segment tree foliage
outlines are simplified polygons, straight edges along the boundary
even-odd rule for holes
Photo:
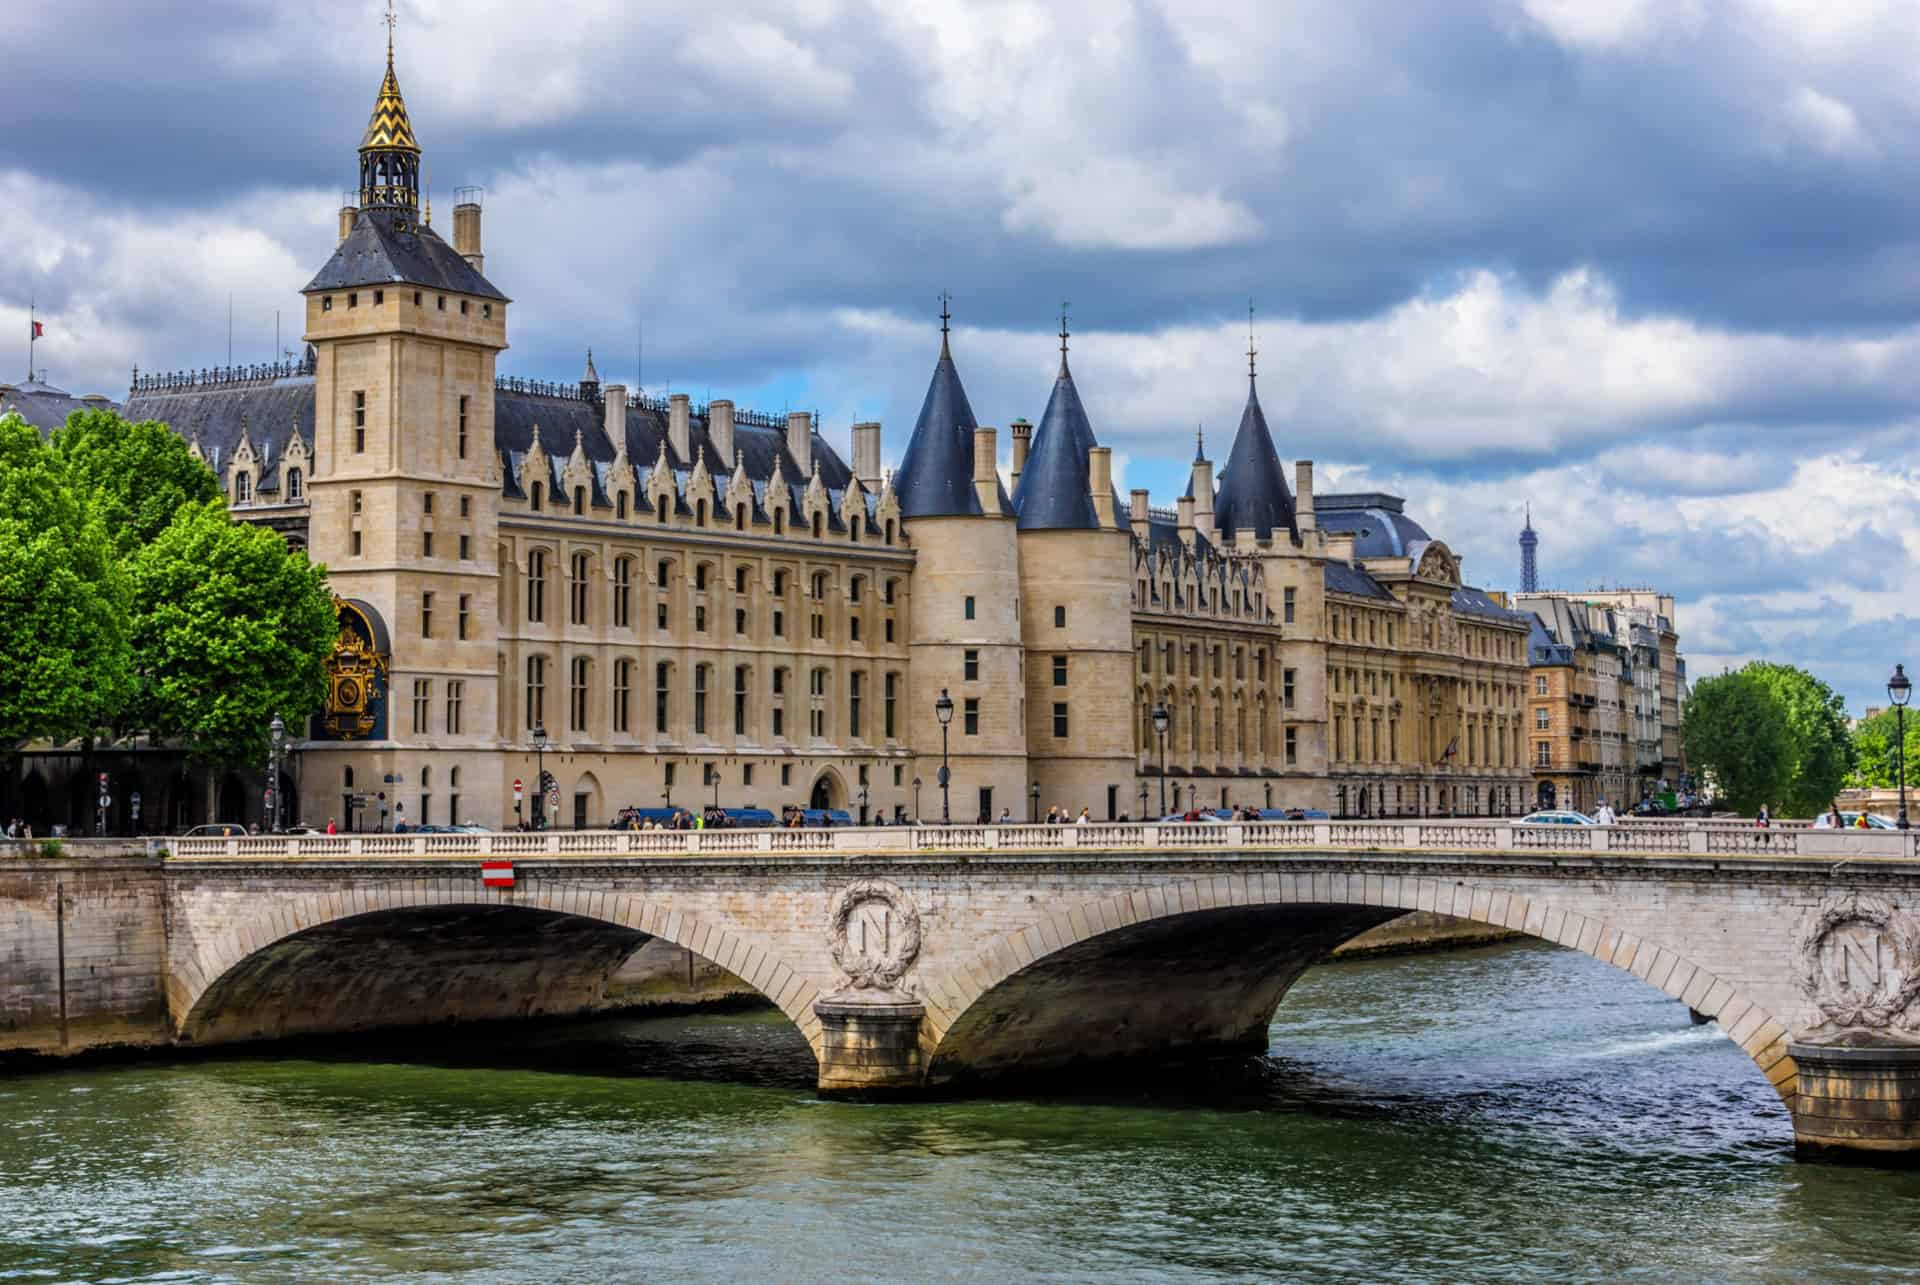
[[[1893,788],[1898,784],[1899,764],[1895,750],[1900,719],[1894,710],[1888,709],[1862,721],[1854,730],[1852,738],[1856,764],[1849,778],[1849,785],[1867,788]],[[1905,718],[1905,766],[1907,782],[1910,787],[1916,783],[1916,768],[1920,768],[1920,711],[1910,709]]]
[[[101,525],[71,484],[62,460],[41,440],[38,430],[15,416],[0,416],[0,745],[37,737],[63,741],[85,735],[112,719],[129,691],[125,626],[126,584]]]
[[[1785,717],[1787,733],[1784,750],[1787,760],[1787,779],[1778,803],[1785,815],[1812,818],[1832,806],[1854,763],[1854,747],[1849,731],[1844,700],[1825,683],[1798,667],[1755,661],[1742,669],[1769,692]]]
[[[192,454],[184,440],[157,421],[130,422],[109,410],[76,411],[52,436],[52,447],[65,463],[70,480],[103,523],[116,557],[125,558],[160,536],[183,503],[204,503],[222,494],[220,484],[210,468]]]
[[[287,547],[279,535],[264,528],[229,521],[222,501],[183,507],[159,537],[136,553],[129,564],[132,598],[132,645],[142,681],[137,713],[141,725],[162,736],[177,737],[196,756],[223,762],[259,761],[267,755],[269,723],[276,712],[296,727],[319,708],[325,695],[325,661],[337,634],[336,613],[323,569]]]
[[[1768,685],[1744,669],[1704,679],[1695,685],[1683,718],[1682,739],[1690,768],[1711,780],[1720,798],[1740,813],[1754,813],[1763,805],[1778,806],[1785,796],[1791,772],[1787,717]]]

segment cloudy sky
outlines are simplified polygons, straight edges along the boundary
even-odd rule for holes
[[[504,372],[572,380],[591,344],[605,379],[634,381],[642,325],[645,382],[767,409],[818,408],[834,436],[855,418],[881,418],[890,459],[902,451],[937,348],[937,292],[953,291],[958,362],[983,423],[1040,417],[1056,362],[1058,307],[1071,300],[1074,370],[1098,433],[1124,460],[1126,482],[1177,495],[1199,425],[1223,460],[1244,399],[1248,301],[1255,305],[1262,397],[1283,456],[1316,459],[1322,489],[1389,488],[1490,587],[1514,586],[1522,505],[1530,500],[1551,585],[1655,584],[1674,593],[1694,677],[1758,656],[1806,664],[1863,706],[1916,639],[1910,564],[1920,549],[1920,477],[1912,453],[1920,383],[1920,6],[1908,0],[1130,0],[734,0],[726,5],[604,0],[401,0],[398,68],[443,221],[458,185],[485,186],[487,273],[517,304]],[[39,363],[70,390],[123,394],[128,372],[223,362],[231,296],[237,361],[271,357],[276,308],[291,345],[298,290],[326,258],[384,57],[380,2],[74,0],[0,7],[6,129],[0,140],[0,337],[0,378],[23,375],[28,298],[48,328]]]

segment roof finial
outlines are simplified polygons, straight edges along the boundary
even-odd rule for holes
[[[1249,315],[1249,346],[1247,353],[1249,364],[1249,376],[1251,382],[1256,376],[1256,367],[1255,362],[1257,351],[1254,340],[1254,319],[1255,311],[1253,302],[1250,298],[1248,311]]]
[[[1059,334],[1061,342],[1060,347],[1062,359],[1060,373],[1063,378],[1068,375],[1067,355],[1069,346],[1067,342],[1070,334],[1068,323],[1070,301],[1063,300],[1060,313],[1061,327]]]
[[[387,62],[389,72],[393,69],[394,57],[394,29],[397,23],[397,16],[394,10],[393,0],[388,0],[387,7],[387,12],[383,20],[389,29],[388,39]]]
[[[950,309],[951,295],[949,291],[943,289],[939,297],[942,304],[941,320],[942,342],[942,358],[950,358],[950,353],[948,337],[950,330]]]

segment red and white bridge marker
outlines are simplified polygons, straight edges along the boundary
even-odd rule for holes
[[[481,864],[481,878],[484,886],[495,888],[511,888],[515,886],[514,868],[510,861],[488,861]]]

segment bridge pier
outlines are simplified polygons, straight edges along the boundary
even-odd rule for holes
[[[1828,1045],[1793,1043],[1789,1052],[1798,1069],[1798,1087],[1793,1112],[1797,1158],[1885,1166],[1920,1167],[1920,1045]]]
[[[861,1100],[890,1099],[914,1096],[925,1090],[925,1067],[919,1038],[925,1006],[908,996],[887,993],[863,995],[842,993],[817,1000],[813,1008],[822,1028],[817,1088],[824,1097]]]

